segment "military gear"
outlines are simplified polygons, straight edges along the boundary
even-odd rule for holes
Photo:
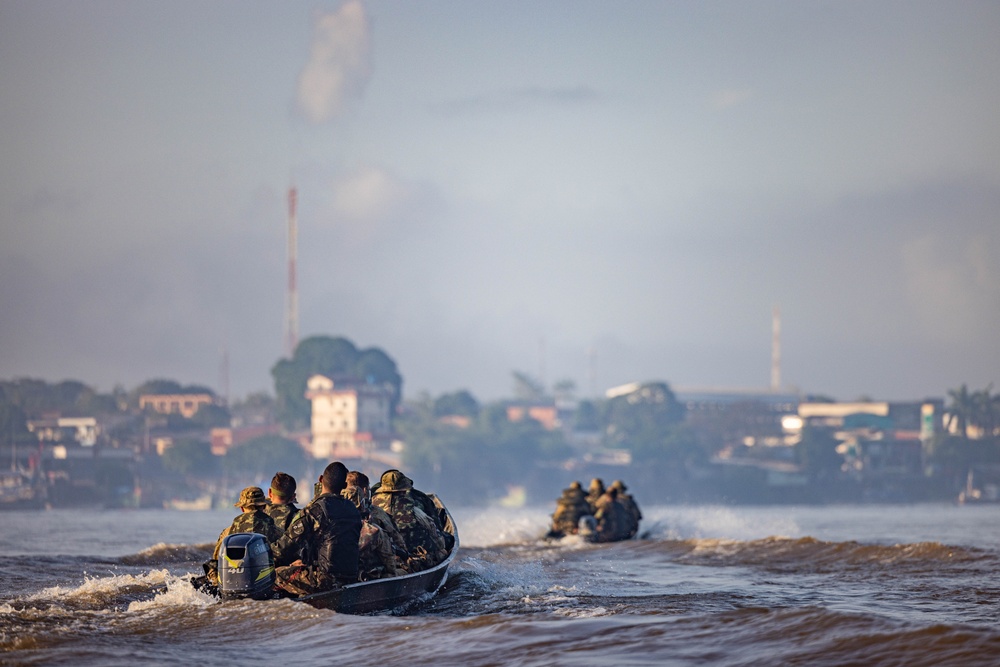
[[[605,488],[602,480],[598,478],[593,478],[590,483],[586,501],[590,504],[592,514],[596,515],[598,502],[603,494],[605,493]]]
[[[263,511],[271,517],[278,528],[284,533],[295,517],[300,510],[292,503],[284,504],[272,503],[264,506]]]
[[[579,483],[575,483],[565,490],[557,501],[557,507],[552,516],[552,528],[549,534],[554,538],[577,533],[580,518],[593,513]]]
[[[608,542],[620,540],[628,537],[630,517],[626,509],[617,499],[615,490],[608,490],[598,501],[595,517],[597,524],[597,542]]]
[[[260,487],[252,486],[244,488],[241,492],[238,502],[234,504],[234,507],[246,508],[263,507],[268,503],[264,493]]]
[[[357,580],[358,570],[358,545],[361,528],[361,518],[357,509],[352,503],[337,495],[324,493],[299,512],[275,546],[275,561],[281,563],[288,563],[293,555],[308,547],[309,555],[308,572],[304,574],[301,569],[280,568],[277,573],[278,586],[295,593],[302,594],[302,586],[311,588],[310,592],[332,589],[337,583],[349,583]]]
[[[412,572],[432,567],[446,558],[448,549],[444,535],[435,522],[420,506],[420,502],[411,492],[412,482],[398,471],[393,470],[383,474],[381,487],[372,495],[372,503],[386,512],[402,536],[410,556],[407,565],[408,571]]]

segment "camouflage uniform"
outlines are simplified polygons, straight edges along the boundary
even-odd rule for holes
[[[365,581],[387,577],[398,576],[405,573],[397,562],[391,538],[378,524],[371,520],[371,506],[367,488],[350,486],[341,491],[342,496],[353,503],[361,515],[362,525],[359,540],[359,569],[358,580]]]
[[[597,522],[597,542],[609,542],[623,539],[628,536],[628,526],[630,518],[624,506],[617,501],[617,490],[611,488],[599,499],[595,518]]]
[[[384,510],[389,516],[402,536],[410,556],[406,565],[407,571],[414,572],[429,568],[439,563],[446,558],[448,552],[444,535],[435,522],[420,506],[420,502],[410,492],[412,488],[412,481],[396,469],[383,474],[379,488],[372,496],[372,504]]]
[[[272,546],[281,537],[282,533],[271,518],[262,510],[266,505],[263,492],[259,487],[247,487],[241,493],[240,499],[234,506],[244,508],[251,511],[246,511],[234,518],[230,526],[223,530],[218,539],[214,548],[211,560],[204,564],[204,568],[209,580],[214,584],[218,584],[217,562],[223,541],[228,535],[238,533],[258,533],[264,536]]]
[[[275,562],[288,562],[296,554],[306,551],[307,557],[301,565],[289,565],[276,568],[277,586],[294,594],[303,595],[335,588],[339,584],[351,583],[357,580],[358,570],[358,545],[361,529],[361,517],[354,505],[338,495],[324,493],[312,501],[295,516],[285,533],[274,546]]]
[[[570,487],[564,490],[561,497],[557,501],[557,506],[552,518],[552,528],[549,535],[558,536],[578,533],[579,518],[593,513],[579,483],[574,481]]]
[[[300,509],[292,503],[284,504],[270,503],[264,507],[264,512],[270,516],[278,528],[284,533]]]
[[[639,521],[643,518],[636,502],[630,494],[625,493],[627,487],[619,480],[615,480],[610,487],[617,490],[617,502],[621,503],[627,512],[629,517],[627,533],[629,537],[633,537],[638,533]]]
[[[586,498],[591,508],[591,514],[596,515],[598,507],[598,502],[605,492],[605,488],[602,480],[598,478],[593,478],[590,483],[588,493]]]

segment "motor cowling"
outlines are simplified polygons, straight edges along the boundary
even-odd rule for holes
[[[219,576],[219,592],[222,597],[233,598],[249,598],[262,599],[270,596],[275,582],[275,571],[272,553],[266,538],[259,533],[233,533],[225,538],[221,547],[217,564]]]

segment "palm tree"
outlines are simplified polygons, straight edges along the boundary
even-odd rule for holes
[[[960,436],[965,439],[968,439],[968,427],[973,416],[975,408],[972,393],[971,395],[966,384],[962,385],[957,389],[948,390],[948,396],[951,400],[948,410],[949,415],[948,422],[949,430],[953,423]]]

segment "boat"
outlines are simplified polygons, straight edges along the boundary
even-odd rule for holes
[[[354,614],[365,614],[396,609],[419,603],[433,596],[446,582],[449,568],[459,551],[459,539],[457,527],[447,509],[436,495],[428,494],[438,509],[446,534],[451,536],[448,556],[440,563],[428,569],[405,575],[349,584],[336,589],[289,598],[322,609],[330,609],[339,613]],[[215,594],[206,583],[203,576],[191,581],[198,589]],[[262,596],[262,599],[287,598],[288,594],[281,593]]]
[[[8,471],[0,471],[0,509],[35,509],[43,507],[46,499],[44,488],[35,482],[31,476],[17,469]]]
[[[969,504],[993,504],[1000,503],[1000,485],[993,483],[977,481],[974,474],[974,470],[970,468],[968,472],[965,487],[959,494],[957,500],[958,504],[962,505]]]

